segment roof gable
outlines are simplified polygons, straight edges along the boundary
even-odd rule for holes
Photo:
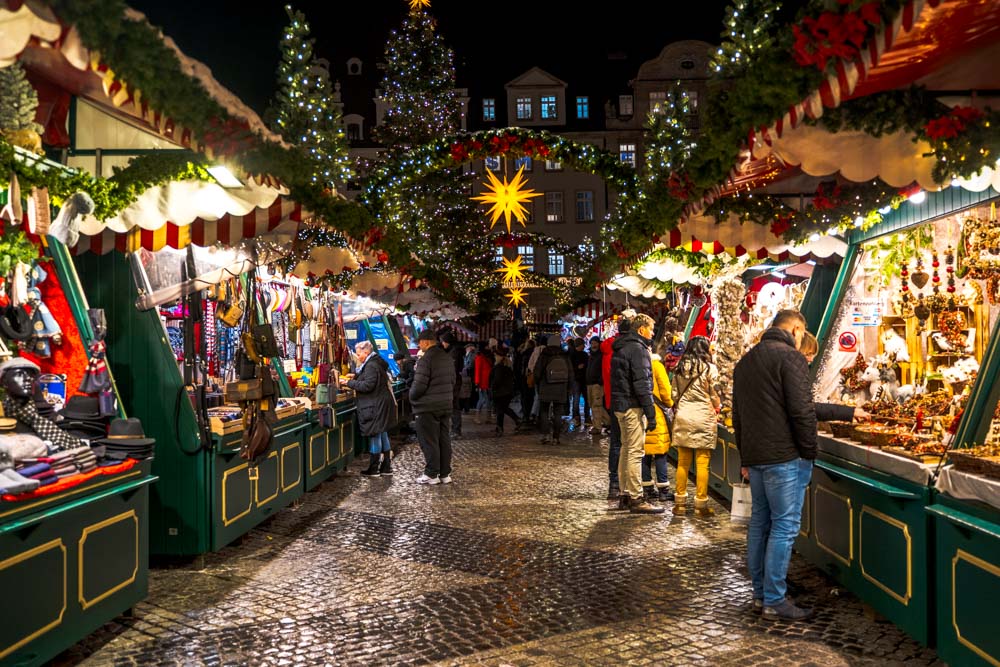
[[[506,88],[519,87],[566,87],[567,83],[561,80],[538,67],[533,67],[524,73],[504,85]]]

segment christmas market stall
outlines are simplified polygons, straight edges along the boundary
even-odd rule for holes
[[[303,359],[302,348],[315,341],[301,333],[321,316],[305,317],[306,290],[278,283],[267,264],[287,257],[305,231],[317,231],[300,241],[307,250],[336,237],[288,194],[291,186],[271,173],[279,172],[301,184],[305,177],[292,166],[310,163],[265,126],[256,114],[216,82],[205,66],[187,57],[138,13],[126,9],[113,33],[130,33],[118,42],[88,22],[66,25],[84,18],[76,4],[54,1],[61,22],[39,4],[18,4],[17,18],[0,24],[24,34],[15,53],[41,97],[38,114],[45,150],[77,170],[17,173],[33,185],[46,185],[67,218],[57,237],[71,249],[64,262],[84,286],[81,301],[102,309],[107,321],[106,364],[116,375],[123,413],[141,420],[147,436],[156,440],[152,467],[162,482],[150,497],[150,552],[167,555],[195,555],[221,548],[334,472],[354,455],[354,401],[348,392],[334,392],[329,410],[321,409],[313,380],[309,395],[294,396],[289,378],[292,365],[315,381],[325,360]],[[328,207],[336,192],[322,187],[303,191],[317,207]],[[345,362],[332,325],[316,349],[334,348]],[[321,310],[330,325],[335,321],[328,307]]]
[[[985,395],[992,391],[994,378],[983,371],[995,338],[997,308],[992,305],[989,232],[995,225],[989,204],[997,198],[997,132],[995,55],[1000,15],[997,5],[931,1],[859,6],[848,3],[799,20],[787,35],[764,16],[734,17],[726,69],[737,68],[735,47],[749,20],[780,40],[788,61],[777,67],[798,80],[764,126],[758,111],[731,179],[689,203],[681,226],[709,214],[723,227],[747,224],[791,242],[837,235],[848,243],[837,277],[818,291],[825,309],[807,295],[802,307],[821,344],[813,369],[815,401],[863,407],[874,416],[872,423],[835,422],[822,425],[818,457],[804,507],[798,551],[922,643],[939,645],[945,660],[997,664],[996,639],[984,614],[996,589],[995,537],[962,523],[966,516],[995,516],[978,505],[972,513],[947,507],[958,500],[945,472],[951,450],[972,457],[983,451],[967,448],[989,428]],[[818,25],[853,26],[831,43],[821,36]],[[749,89],[766,84],[752,66],[737,85]],[[749,119],[748,110],[736,101],[732,115]],[[955,561],[958,551],[977,553],[976,560]],[[946,548],[939,538],[952,530]],[[971,397],[981,397],[973,415]],[[964,601],[954,595],[960,583]],[[749,173],[742,187],[733,184]]]

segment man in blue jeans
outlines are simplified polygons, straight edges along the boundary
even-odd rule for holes
[[[793,544],[799,531],[805,492],[810,480],[816,452],[816,417],[809,381],[809,369],[805,358],[797,349],[806,331],[806,320],[797,310],[784,310],[779,312],[759,343],[742,358],[734,370],[733,391],[733,422],[736,444],[741,456],[744,476],[749,476],[752,496],[752,513],[748,530],[747,561],[753,585],[754,606],[761,609],[762,617],[769,620],[800,620],[810,617],[811,611],[797,606],[786,597],[786,576]]]

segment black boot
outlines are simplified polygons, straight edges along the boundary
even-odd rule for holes
[[[376,477],[380,476],[379,463],[380,465],[380,454],[370,454],[370,462],[368,468],[360,473],[362,476],[371,477]]]
[[[379,474],[383,476],[392,476],[393,474],[391,463],[391,452],[384,452],[382,456],[381,462],[379,468]]]

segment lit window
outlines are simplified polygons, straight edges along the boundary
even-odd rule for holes
[[[691,113],[696,112],[698,107],[698,90],[688,90],[684,92],[686,92],[689,111]]]
[[[351,123],[347,125],[347,137],[348,141],[361,141],[361,128],[360,124],[355,123]]]
[[[495,248],[495,261],[499,263],[504,259],[504,249],[501,245]]]
[[[649,103],[650,113],[658,114],[665,112],[666,102],[666,91],[650,91],[649,96]]]
[[[556,96],[542,96],[540,100],[541,118],[545,120],[553,120],[558,118],[556,100]]]
[[[594,195],[593,191],[578,191],[576,194],[576,222],[590,222],[594,220],[594,214],[593,201]]]
[[[586,96],[576,96],[576,111],[578,119],[589,119],[589,98]]]
[[[565,274],[565,260],[563,254],[550,253],[548,257],[549,261],[549,269],[548,271],[549,275],[553,275],[557,276]]]
[[[519,169],[524,166],[524,172],[531,172],[533,167],[532,158],[530,157],[524,156],[522,157],[516,158],[514,163],[515,169]]]
[[[563,193],[560,191],[545,192],[546,216],[546,222],[563,222]]]
[[[562,163],[559,161],[545,160],[545,171],[562,171]]]
[[[636,167],[636,145],[631,143],[627,144],[619,144],[620,161],[633,167]]]
[[[619,95],[619,115],[624,116],[629,116],[633,115],[633,97],[630,95]]]
[[[484,159],[484,164],[485,168],[489,169],[495,172],[500,170],[500,156],[489,156]]]
[[[586,243],[582,243],[579,247],[580,251],[586,256],[594,255],[594,245],[591,241]]]
[[[532,101],[530,97],[518,97],[516,100],[516,116],[518,120],[532,120]]]
[[[517,246],[517,253],[522,257],[522,263],[526,268],[528,270],[534,270],[534,247],[530,245]]]
[[[496,120],[496,107],[495,98],[483,98],[483,121],[492,121]]]

